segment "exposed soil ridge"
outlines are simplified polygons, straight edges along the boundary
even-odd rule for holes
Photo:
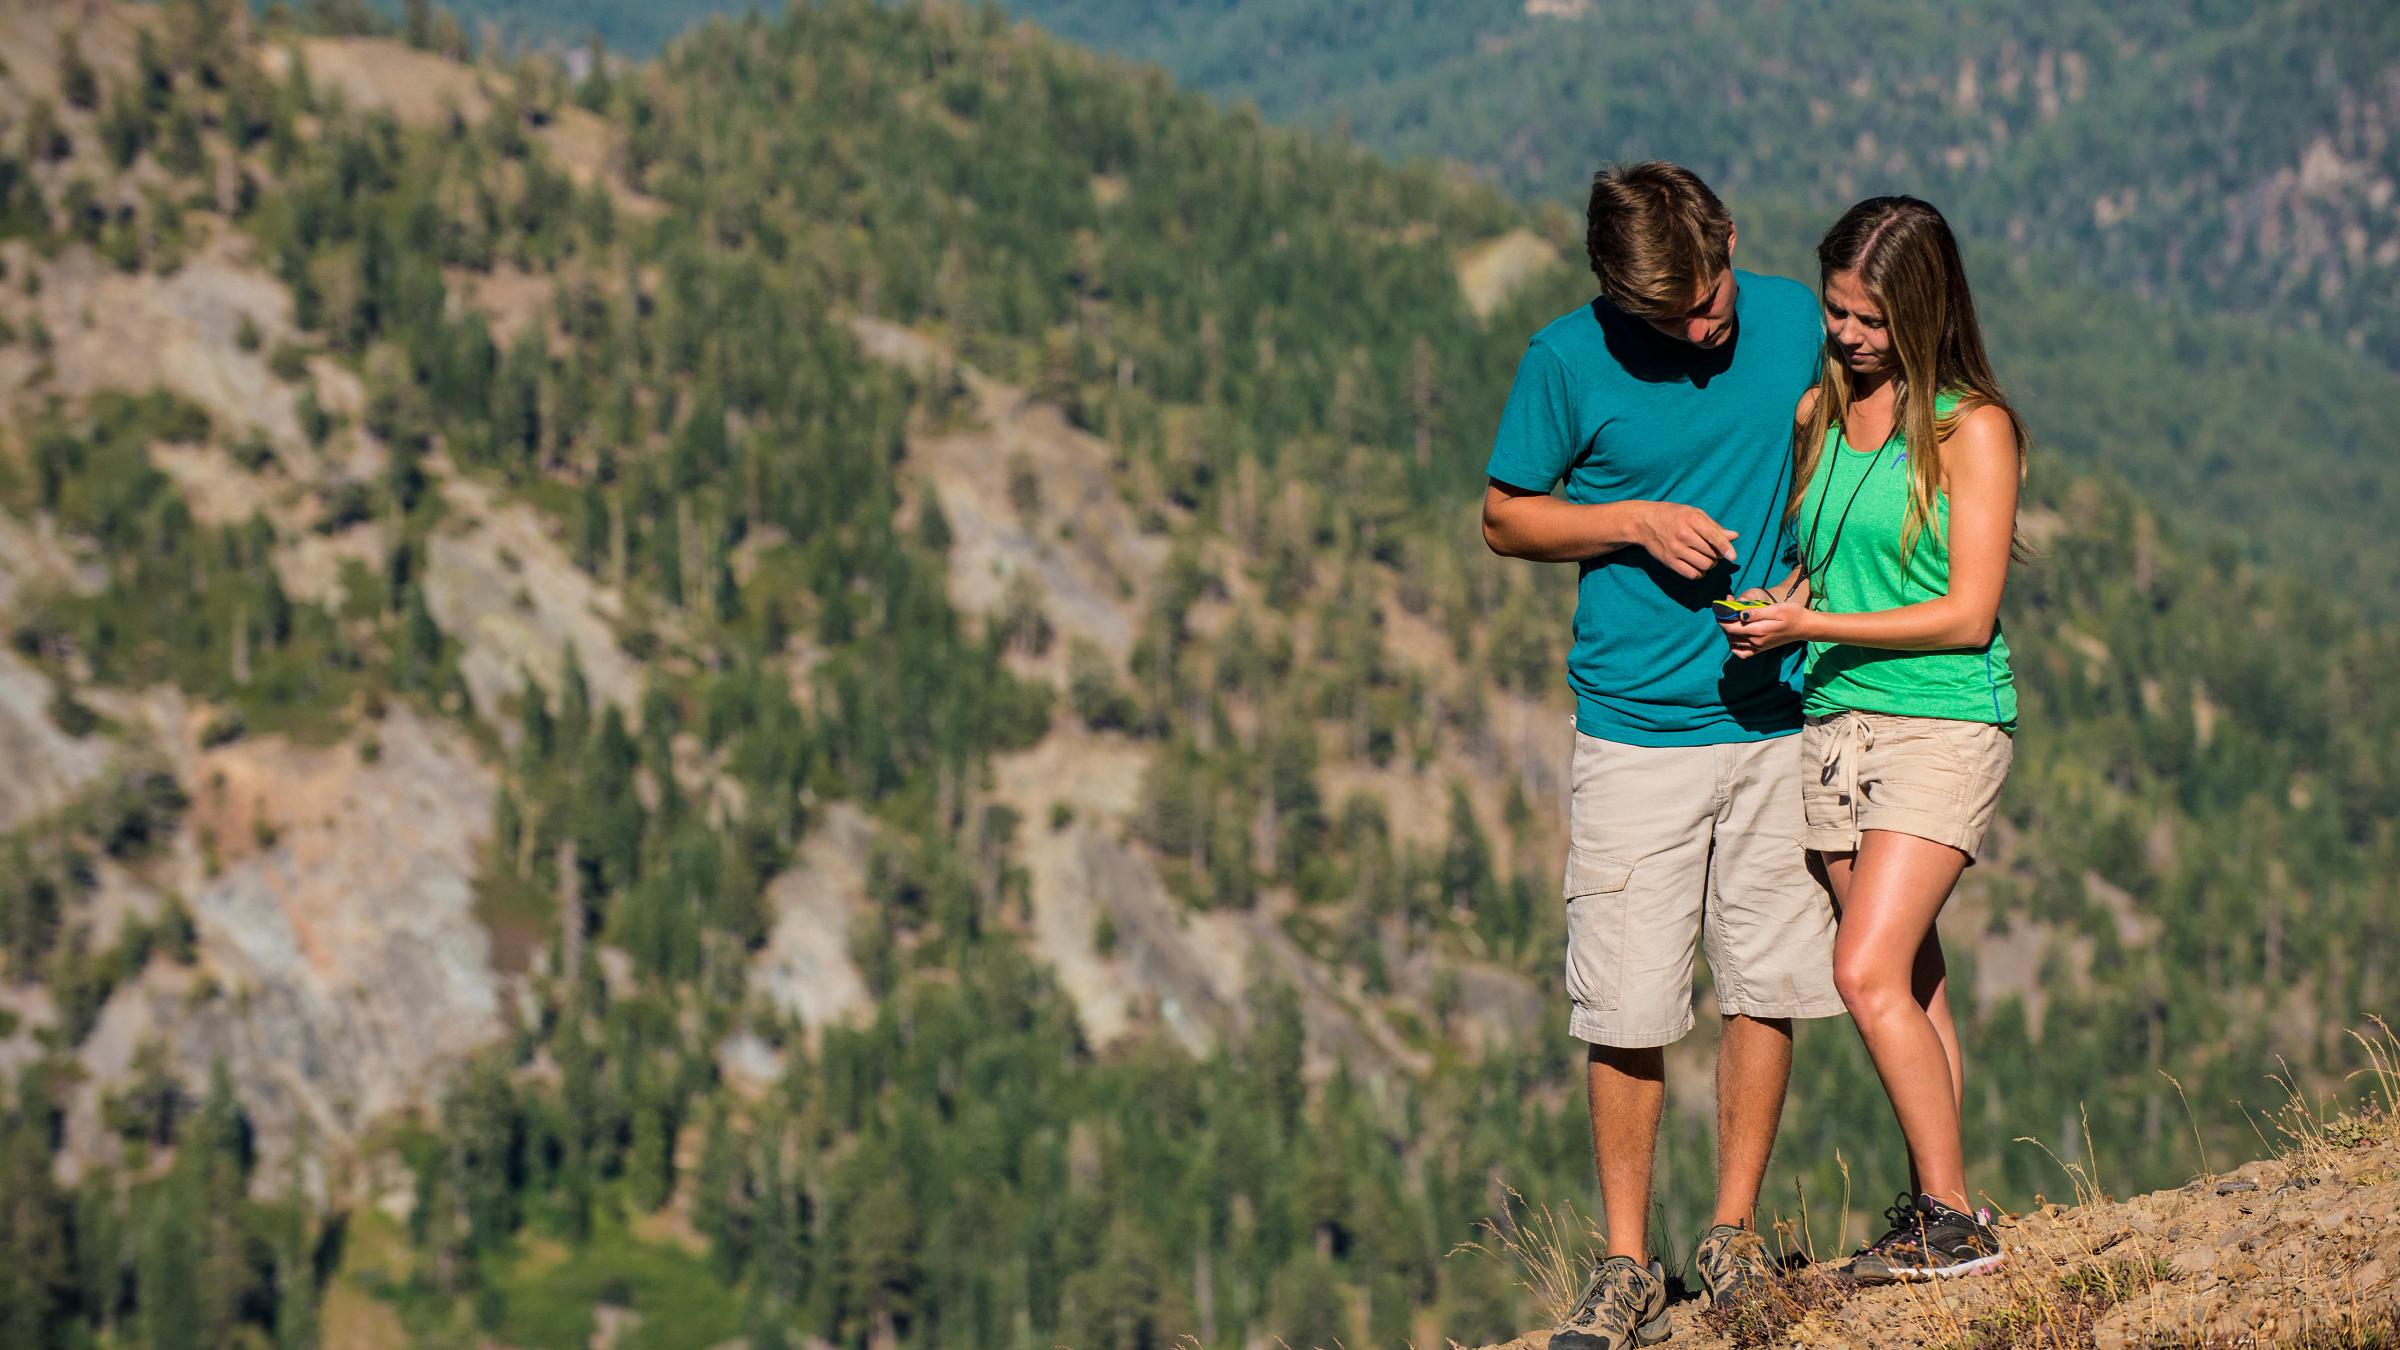
[[[1769,1346],[1955,1347],[1959,1350],[2017,1350],[2021,1347],[2370,1346],[2400,1343],[2400,1135],[2388,1117],[2313,1123],[2296,1149],[2177,1187],[2119,1201],[2090,1196],[2076,1205],[2049,1204],[1999,1221],[2012,1260],[1998,1274],[1932,1284],[1843,1290],[1829,1277],[1837,1254],[1857,1245],[1855,1231],[1820,1255],[1827,1263],[1790,1277],[1791,1302],[1772,1316],[1740,1322],[1703,1311],[1697,1297],[1676,1304],[1669,1348],[1703,1350]],[[1544,1350],[1550,1333],[1539,1330],[1507,1343],[1501,1350]]]

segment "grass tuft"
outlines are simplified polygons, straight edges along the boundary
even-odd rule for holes
[[[1776,1281],[1767,1296],[1734,1309],[1712,1308],[1700,1314],[1700,1325],[1739,1350],[1757,1350],[1791,1341],[1793,1329],[1813,1315],[1831,1316],[1849,1300],[1857,1288],[1826,1267],[1803,1265]]]
[[[2400,1350],[2400,1310],[2386,1309],[2364,1314],[2344,1313],[2327,1325],[2315,1326],[2274,1343],[2286,1350]],[[2181,1333],[2150,1340],[2145,1350],[2211,1350],[2227,1342],[2197,1334]]]
[[[2103,1313],[2155,1285],[2176,1278],[2176,1272],[2167,1260],[2108,1261],[2071,1271],[2046,1284],[2027,1283],[2012,1302],[1970,1320],[1965,1340],[1955,1343],[1957,1350],[2041,1350],[2094,1344],[2093,1329]]]
[[[1454,1247],[1449,1254],[1471,1253],[1493,1261],[1509,1272],[1547,1322],[1556,1323],[1576,1305],[1603,1242],[1601,1234],[1569,1204],[1532,1206],[1512,1187],[1504,1187],[1508,1199],[1498,1217],[1481,1220],[1477,1226],[1488,1235],[1488,1241],[1470,1241]]]

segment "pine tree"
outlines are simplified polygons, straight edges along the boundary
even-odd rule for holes
[[[201,1350],[206,1347],[200,1242],[206,1222],[207,1199],[198,1167],[177,1166],[141,1203],[136,1266],[137,1315],[143,1344],[151,1350]]]
[[[100,87],[96,71],[82,53],[76,31],[70,27],[62,36],[59,60],[59,74],[61,94],[69,106],[86,111],[96,111],[100,105]]]
[[[1284,1267],[1278,1276],[1269,1316],[1277,1335],[1295,1350],[1307,1347],[1329,1350],[1354,1340],[1344,1287],[1332,1263],[1321,1257],[1309,1257]]]
[[[1452,782],[1449,811],[1449,836],[1443,852],[1441,881],[1444,895],[1455,917],[1471,922],[1492,897],[1491,850],[1474,812],[1463,783]]]
[[[407,45],[420,51],[430,51],[434,49],[433,7],[429,0],[403,0],[402,32]]]
[[[1250,1043],[1251,1074],[1269,1118],[1287,1135],[1297,1128],[1305,1098],[1304,1060],[1305,1034],[1299,995],[1291,986],[1277,982],[1252,993],[1253,1025]]]
[[[524,1168],[524,1123],[505,1064],[486,1057],[471,1066],[443,1103],[442,1147],[447,1156],[445,1174],[457,1188],[458,1204],[463,1208],[465,1252],[477,1254],[496,1250],[516,1229]]]
[[[712,1266],[719,1278],[729,1284],[736,1283],[749,1259],[749,1229],[753,1214],[740,1144],[731,1130],[726,1110],[722,1106],[711,1112],[696,1182],[693,1204],[693,1224],[709,1243]]]
[[[305,1179],[312,1141],[304,1119],[292,1145],[289,1177],[283,1202],[275,1254],[275,1350],[308,1350],[318,1344],[320,1328],[317,1315],[319,1298],[315,1245],[311,1232],[310,1201]]]
[[[670,1104],[665,1098],[665,1090],[653,1076],[645,1076],[636,1090],[628,1163],[633,1203],[645,1211],[655,1211],[665,1204],[673,1193],[673,1124]]]
[[[445,638],[431,614],[422,588],[413,587],[409,590],[404,617],[401,650],[401,673],[405,683],[417,689],[431,689],[443,655]]]
[[[189,1174],[197,1225],[198,1345],[213,1346],[231,1343],[247,1305],[258,1292],[258,1266],[252,1259],[249,1236],[244,1226],[247,1182],[253,1159],[252,1129],[234,1094],[230,1074],[221,1059],[212,1066],[209,1087],[188,1135],[181,1141],[175,1171]]]
[[[843,1217],[839,1293],[854,1334],[869,1334],[887,1341],[908,1323],[916,1311],[922,1250],[922,1228],[918,1209],[902,1174],[880,1166],[871,1179],[853,1176],[851,1198],[839,1207]]]
[[[0,1121],[0,1343],[36,1350],[62,1344],[77,1280],[69,1258],[76,1249],[70,1224],[72,1210],[54,1182],[49,1153],[41,1132],[21,1111],[11,1109]],[[37,1075],[25,1074],[28,1084]]]
[[[769,1307],[787,1308],[798,1305],[810,1294],[811,1270],[807,1228],[801,1211],[799,1191],[786,1180],[782,1142],[770,1131],[758,1140],[759,1189],[755,1275],[756,1284],[767,1296]]]

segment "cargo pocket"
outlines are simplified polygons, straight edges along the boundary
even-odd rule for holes
[[[1579,847],[1570,849],[1563,890],[1567,909],[1567,978],[1569,995],[1576,1006],[1598,1011],[1613,1011],[1619,1006],[1628,932],[1626,902],[1633,864],[1614,856]]]

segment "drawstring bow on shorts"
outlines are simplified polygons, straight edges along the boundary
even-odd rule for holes
[[[1819,769],[1821,786],[1835,786],[1843,804],[1854,804],[1857,794],[1858,763],[1861,756],[1873,747],[1875,737],[1874,726],[1863,713],[1845,709],[1834,718],[1830,735],[1824,736]]]

